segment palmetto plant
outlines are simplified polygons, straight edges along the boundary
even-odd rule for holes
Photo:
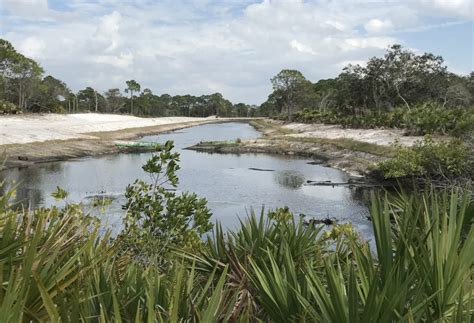
[[[0,317],[2,322],[56,321],[71,322],[172,322],[263,321],[290,322],[471,322],[474,309],[473,274],[474,246],[474,232],[469,221],[473,218],[473,209],[468,207],[470,195],[456,190],[439,192],[428,190],[422,193],[405,194],[389,199],[383,195],[372,195],[371,215],[375,235],[374,248],[362,240],[347,226],[339,225],[328,231],[321,227],[307,226],[299,219],[250,214],[236,231],[224,231],[218,226],[201,248],[192,253],[179,249],[165,254],[170,265],[164,270],[153,262],[145,264],[123,250],[120,241],[98,232],[99,224],[76,207],[70,205],[64,209],[41,209],[34,211],[12,211],[4,198],[0,200]]]

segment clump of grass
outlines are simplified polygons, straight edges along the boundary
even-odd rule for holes
[[[270,133],[273,135],[286,135],[296,133],[292,130],[287,128],[282,127],[284,126],[273,122],[265,120],[253,120],[249,123],[253,126],[258,130],[265,133]]]
[[[394,148],[390,146],[386,146],[365,142],[360,141],[348,138],[340,138],[334,139],[326,138],[304,137],[287,136],[283,137],[275,137],[275,139],[280,139],[295,142],[312,143],[326,145],[330,145],[336,147],[340,149],[347,149],[353,151],[358,151],[367,153],[378,156],[389,157],[393,156],[395,152]]]

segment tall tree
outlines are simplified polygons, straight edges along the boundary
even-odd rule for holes
[[[80,109],[82,110],[91,111],[92,109],[97,112],[105,110],[105,100],[103,96],[99,94],[96,90],[91,87],[86,87],[85,89],[78,92],[77,97]]]
[[[36,89],[34,94],[31,98],[32,103],[35,105],[34,111],[30,112],[61,112],[65,111],[66,106],[70,98],[70,91],[67,87],[65,83],[60,80],[48,75],[44,79],[40,81]]]
[[[304,87],[308,82],[301,72],[294,70],[289,70],[285,69],[280,72],[274,77],[271,80],[272,85],[274,91],[280,91],[283,97],[286,107],[288,114],[288,120],[291,121],[291,115],[296,98],[298,94]]]
[[[106,111],[109,112],[116,113],[121,111],[125,107],[126,103],[126,98],[122,96],[121,91],[117,88],[114,88],[107,90],[104,94],[106,102]]]
[[[136,93],[140,91],[140,84],[134,80],[128,80],[130,81],[126,81],[127,88],[125,90],[126,93],[130,93],[130,97],[131,107],[130,114],[133,115],[133,97],[134,93]]]

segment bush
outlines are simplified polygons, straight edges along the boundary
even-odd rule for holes
[[[438,134],[447,134],[459,137],[466,135],[474,130],[474,108],[448,108],[436,103],[428,103],[415,106],[409,109],[405,107],[399,108],[389,111],[381,112],[365,109],[355,114],[348,114],[342,111],[332,110],[322,113],[317,110],[304,109],[293,114],[293,120],[298,122],[311,123],[340,124],[344,127],[359,128],[375,128],[382,127],[406,129],[406,134],[415,135]]]
[[[0,114],[14,114],[21,113],[21,110],[14,104],[8,101],[2,100],[0,100]]]
[[[456,139],[435,143],[430,137],[425,137],[423,141],[417,141],[413,147],[405,147],[400,145],[396,145],[396,150],[395,157],[386,161],[379,163],[378,167],[383,173],[385,178],[417,177],[424,176],[435,178],[454,178],[467,175],[471,177],[473,168],[472,162],[470,159],[470,149],[460,139]]]
[[[447,108],[435,103],[429,103],[416,106],[406,111],[403,117],[403,127],[407,129],[408,134],[416,135],[437,134],[452,134],[457,136],[461,136],[466,133],[472,130],[474,119],[473,117],[474,113],[473,109],[463,108]]]
[[[151,184],[141,180],[137,180],[126,188],[125,196],[127,201],[123,208],[126,212],[124,220],[124,230],[119,238],[126,249],[146,262],[150,262],[152,259],[166,260],[166,255],[174,248],[189,249],[197,249],[201,243],[200,237],[213,228],[209,221],[211,213],[207,206],[207,200],[199,198],[193,193],[185,193],[178,195],[174,191],[178,183],[178,179],[175,173],[179,168],[179,154],[172,152],[174,142],[168,141],[162,146],[157,146],[157,151],[142,168],[151,178]],[[159,265],[167,265],[165,262]]]

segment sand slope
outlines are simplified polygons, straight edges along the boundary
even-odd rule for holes
[[[422,139],[424,137],[416,136],[405,136],[402,129],[357,129],[343,128],[337,125],[309,124],[291,123],[282,127],[298,133],[286,135],[293,137],[302,137],[334,139],[350,139],[385,146],[389,146],[397,142],[405,146],[412,146],[417,141]]]
[[[13,144],[21,144],[54,140],[81,139],[93,139],[94,137],[86,133],[115,131],[124,129],[176,124],[204,120],[214,119],[214,117],[204,118],[176,117],[150,118],[142,118],[124,115],[86,113],[84,114],[44,114],[40,115],[36,114],[7,116],[0,116],[0,145]]]

